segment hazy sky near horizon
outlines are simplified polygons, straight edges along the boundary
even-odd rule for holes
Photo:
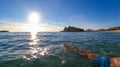
[[[29,22],[28,19],[29,14],[33,12],[37,12],[40,14],[41,20],[38,25],[39,27],[39,31],[58,31],[62,30],[65,26],[74,26],[86,29],[94,29],[107,28],[111,27],[118,26],[120,25],[120,0],[0,0],[0,30],[8,30],[14,32],[24,32],[28,31]]]

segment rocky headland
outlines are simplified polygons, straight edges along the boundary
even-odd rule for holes
[[[69,26],[67,27],[65,27],[63,31],[60,32],[84,32],[84,29],[75,27]]]

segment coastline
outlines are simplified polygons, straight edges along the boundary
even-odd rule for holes
[[[104,31],[107,32],[120,32],[120,30],[112,30],[110,31]]]

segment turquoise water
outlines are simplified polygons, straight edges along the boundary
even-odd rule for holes
[[[13,32],[7,33],[2,33],[1,31],[0,36],[0,67],[92,67],[92,62],[87,60],[83,58],[70,53],[63,48],[62,45],[65,40],[70,47],[70,42],[72,42],[78,46],[76,47],[86,48],[84,49],[90,50],[96,53],[104,55],[109,57],[113,57],[120,56],[120,33],[101,32],[77,32],[71,33],[73,32],[66,33],[68,32],[64,32],[42,33],[38,33],[35,39],[32,39],[32,37],[30,33],[11,33]],[[65,63],[62,63],[63,62]]]

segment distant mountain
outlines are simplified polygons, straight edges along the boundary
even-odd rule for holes
[[[88,29],[86,30],[84,31],[86,32],[94,32],[96,30]]]
[[[120,26],[115,26],[117,27],[114,27],[106,29],[100,29],[97,31],[109,31],[120,30]]]
[[[69,27],[65,27],[63,31],[60,32],[83,32],[85,30],[80,28],[70,26]]]
[[[1,30],[0,32],[10,32],[6,30],[5,30]]]
[[[100,30],[95,30],[98,31],[106,31],[108,29],[98,29]]]

